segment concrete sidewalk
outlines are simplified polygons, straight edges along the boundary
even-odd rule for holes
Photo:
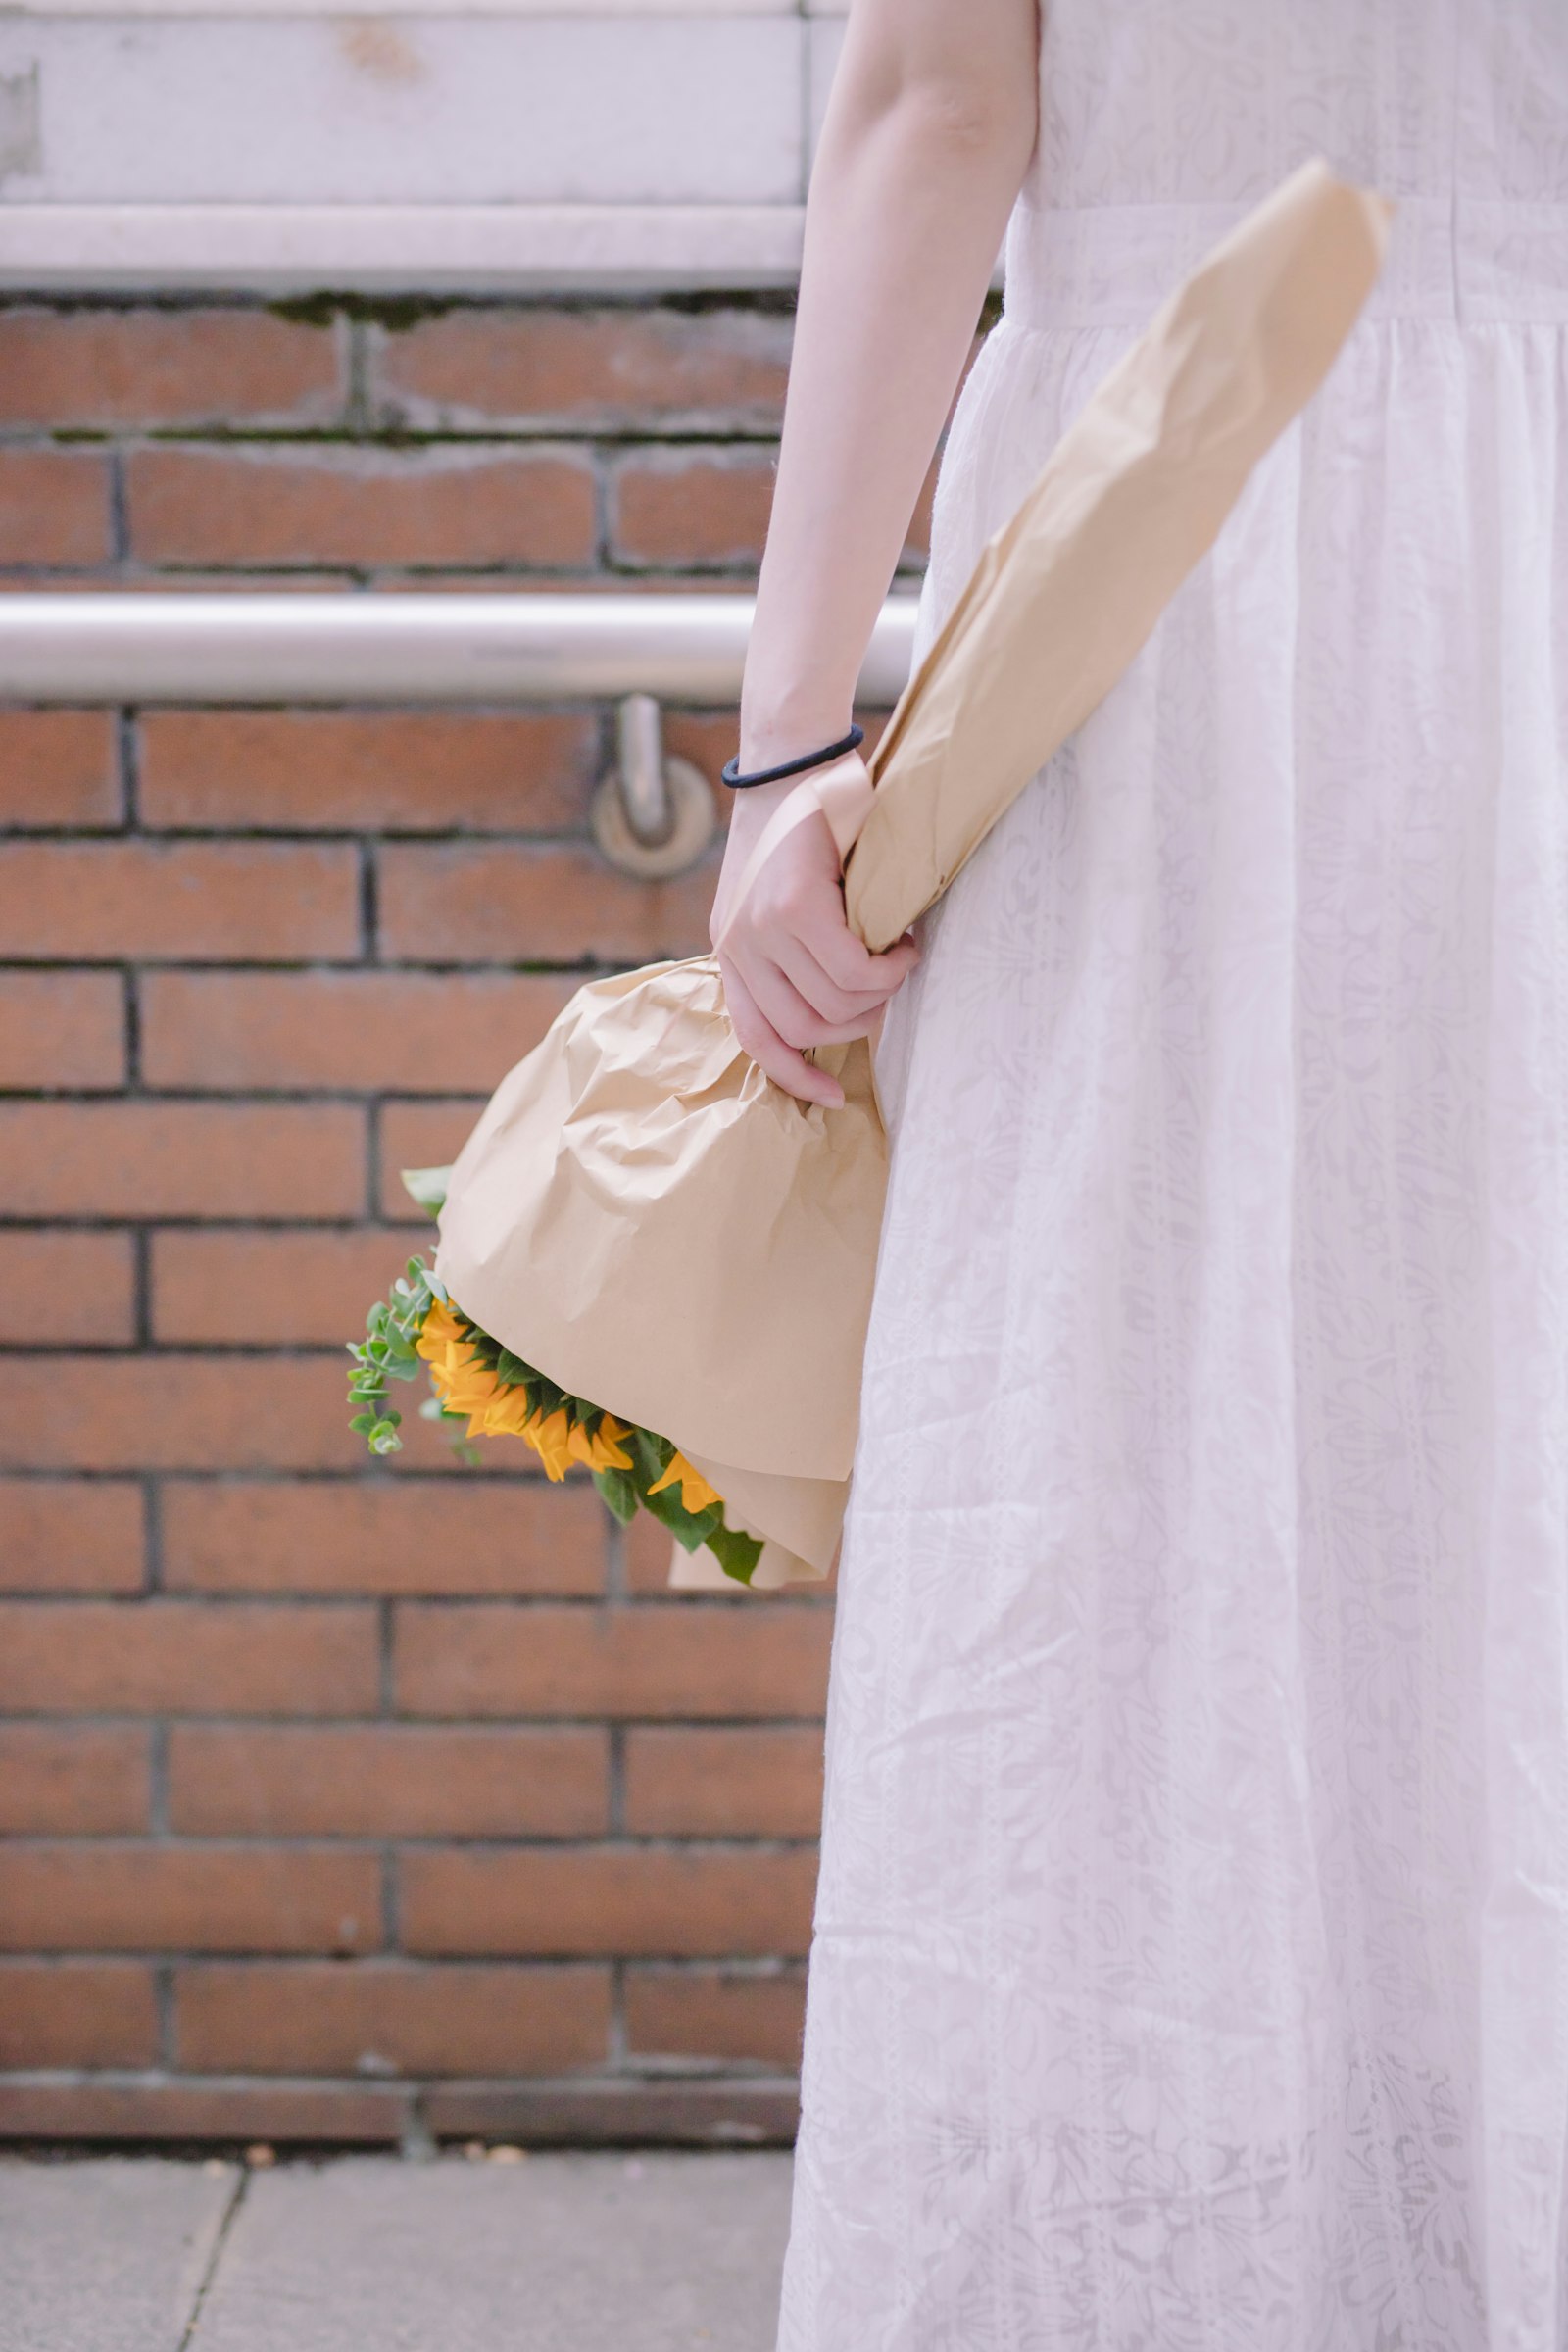
[[[783,2153],[492,2153],[480,2160],[448,2153],[424,2163],[363,2155],[264,2166],[155,2158],[0,2159],[0,2352],[772,2352],[791,2162]]]

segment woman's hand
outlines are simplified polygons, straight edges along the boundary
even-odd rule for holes
[[[845,1100],[838,1080],[804,1057],[803,1049],[866,1035],[918,957],[912,937],[876,956],[848,927],[838,854],[828,823],[818,811],[794,826],[769,856],[732,919],[728,906],[740,872],[763,827],[794,781],[767,786],[749,787],[737,795],[710,928],[731,1016],[742,1047],[777,1084],[803,1100],[835,1106]]]

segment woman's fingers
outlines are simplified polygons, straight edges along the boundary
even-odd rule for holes
[[[873,953],[849,927],[844,917],[842,898],[835,893],[835,918],[821,927],[813,923],[808,936],[809,946],[831,982],[847,992],[867,994],[885,1003],[918,961],[919,948],[911,932],[881,953]]]
[[[782,967],[754,955],[734,958],[752,999],[766,1021],[785,1043],[796,1050],[846,1041],[867,1031],[879,1007],[873,1006],[840,1023],[823,1018]]]
[[[908,969],[905,965],[868,988],[849,989],[833,978],[821,957],[817,939],[783,934],[770,936],[768,942],[775,963],[818,1016],[829,1024],[868,1023],[883,1007]]]
[[[807,1061],[802,1054],[783,1040],[761,1014],[745,982],[729,957],[719,956],[727,1008],[741,1046],[766,1074],[788,1092],[803,1100],[837,1108],[844,1101],[843,1089],[834,1077]]]

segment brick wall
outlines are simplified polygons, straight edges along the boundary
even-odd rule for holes
[[[610,744],[607,710],[0,710],[0,2131],[17,2135],[395,2140],[404,2135],[773,2134],[789,2131],[812,1884],[828,1607],[814,1597],[668,1596],[664,1538],[621,1537],[586,1483],[552,1489],[503,1446],[466,1474],[417,1419],[396,1464],[368,1470],[345,1429],[343,1343],[417,1236],[395,1170],[451,1155],[489,1086],[534,1041],[583,970],[702,948],[713,872],[654,889],[617,878],[588,845],[585,804]],[[5,585],[419,586],[746,582],[760,553],[790,328],[778,302],[709,301],[684,307],[0,307],[0,564]],[[714,773],[733,744],[733,713],[670,713],[669,744]]]

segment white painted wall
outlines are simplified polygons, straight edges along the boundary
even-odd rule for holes
[[[26,0],[0,15],[0,284],[505,286],[783,283],[796,269],[805,186],[848,0],[121,0],[112,15],[88,13],[103,0]]]

